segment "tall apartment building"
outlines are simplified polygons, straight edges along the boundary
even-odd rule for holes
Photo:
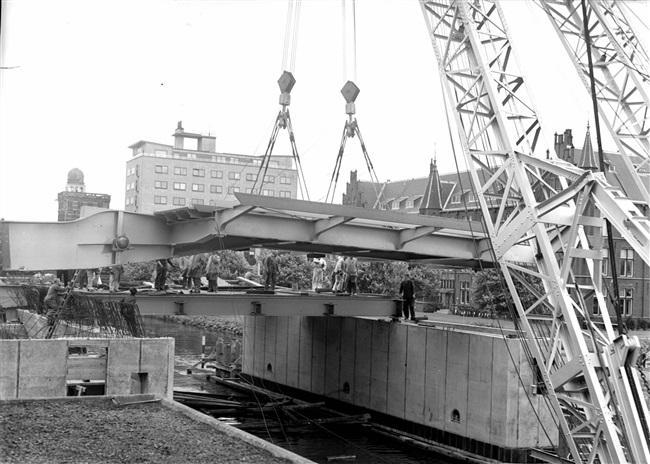
[[[438,174],[436,163],[431,162],[429,176],[378,184],[358,180],[356,171],[351,173],[343,198],[343,204],[409,213],[441,216],[482,221],[482,213],[472,187],[471,179],[468,172]],[[650,318],[650,269],[636,254],[629,244],[614,231],[614,253],[616,260],[620,295],[624,317]],[[581,149],[575,147],[571,129],[567,129],[563,134],[555,134],[555,150],[559,158],[585,169],[596,169],[597,163],[588,129]],[[604,153],[605,175],[611,184],[622,189],[646,217],[650,217],[648,208],[634,183],[629,180],[621,155],[617,153]],[[467,304],[471,299],[471,274],[451,270],[443,274],[441,284],[441,302],[448,307]],[[602,271],[605,293],[613,287],[609,258],[606,254],[602,262]],[[594,298],[589,296],[586,303],[597,318],[599,308]],[[650,185],[650,171],[647,167],[639,173],[646,185]],[[579,282],[588,275],[586,266],[575,275]],[[492,216],[497,213],[497,205],[491,209]],[[631,159],[634,164],[640,163],[641,159]],[[551,184],[558,179],[545,179]],[[479,175],[489,175],[479,171]]]
[[[111,196],[107,194],[87,193],[83,173],[79,168],[74,168],[68,173],[65,191],[58,193],[58,221],[62,222],[75,220],[80,218],[81,214],[81,207],[88,206],[104,208],[109,208]]]
[[[259,194],[284,198],[297,198],[298,185],[298,173],[293,164],[293,156],[272,156],[260,191],[260,183],[255,184],[263,157],[216,152],[216,136],[185,132],[180,121],[173,135],[174,141],[173,145],[141,140],[128,147],[132,150],[132,158],[126,162],[126,182],[125,211],[147,213],[196,205],[215,205],[219,200],[235,201],[234,193],[238,192]]]

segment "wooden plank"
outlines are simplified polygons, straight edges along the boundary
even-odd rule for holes
[[[312,375],[311,392],[316,394],[325,395],[326,360],[325,358],[327,338],[327,322],[326,318],[320,317],[312,317],[313,321]]]
[[[355,378],[355,359],[356,355],[355,351],[357,322],[357,318],[342,318],[341,335],[340,368],[340,376],[341,390],[339,394],[339,399],[350,403],[354,402]],[[345,391],[346,383],[348,389]]]
[[[384,322],[372,321],[372,343],[371,378],[370,407],[374,410],[383,413],[387,413],[387,404],[388,396],[387,392],[388,378],[389,324]]]
[[[339,399],[339,393],[342,388],[340,381],[341,349],[341,330],[342,318],[336,317],[326,317],[324,319],[327,325],[326,341],[327,345],[325,356],[325,395],[332,398]]]
[[[444,430],[446,421],[445,410],[446,401],[447,369],[447,351],[448,337],[450,332],[437,329],[427,330],[426,349],[426,360],[425,364],[426,368],[425,379],[425,425]]]
[[[489,336],[485,336],[478,334],[473,334],[469,339],[469,354],[468,387],[467,430],[468,436],[486,443],[490,442],[492,380],[493,376],[492,369],[495,362],[493,352],[494,341],[502,343],[502,340]]]
[[[446,397],[445,412],[445,430],[454,433],[467,437],[467,410],[468,396],[469,344],[470,334],[454,332],[449,332],[448,336],[447,351],[447,366],[446,377],[447,379],[445,397]],[[455,410],[459,416],[459,420],[454,420]]]
[[[409,325],[407,328],[407,336],[406,385],[405,419],[420,424],[424,424],[425,396],[426,353],[426,347],[427,329],[422,327]]]
[[[287,324],[287,337],[288,341],[287,354],[287,385],[295,388],[299,388],[299,379],[300,351],[301,347],[300,338],[301,316],[289,316]]]
[[[403,419],[405,414],[406,388],[407,379],[406,376],[407,351],[407,325],[398,323],[388,323],[389,334],[388,343],[388,357],[387,400],[386,410],[387,414]]]
[[[356,324],[355,347],[356,357],[354,363],[354,389],[351,390],[353,403],[359,406],[369,408],[370,406],[371,384],[372,343],[372,326],[373,322],[367,319],[358,319]]]
[[[67,364],[67,373],[66,377],[68,380],[73,379],[106,380],[106,370],[107,360],[105,357],[87,356],[69,357]]]

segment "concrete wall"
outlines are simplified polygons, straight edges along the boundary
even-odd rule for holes
[[[533,379],[519,340],[503,338],[489,334],[460,332],[428,327],[358,318],[326,317],[250,317],[245,321],[243,373],[384,413],[394,417],[472,439],[506,448],[549,447],[549,442],[536,417],[533,406],[555,440],[557,435],[541,395],[528,397],[518,378],[530,389]]]
[[[105,395],[152,394],[172,399],[173,393],[174,338],[161,338],[159,339],[62,339],[40,340],[0,340],[0,399],[61,397],[66,396],[68,385],[87,380],[105,384]],[[89,353],[99,353],[96,355],[82,356],[69,354],[70,347],[85,347]]]

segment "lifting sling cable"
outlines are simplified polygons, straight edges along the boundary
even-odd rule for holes
[[[293,75],[296,60],[301,0],[288,0],[282,67],[282,73],[278,82],[281,91],[280,100],[281,108],[278,112],[267,148],[260,164],[253,188],[254,193],[263,194],[263,187],[266,182],[270,183],[267,174],[272,154],[277,138],[280,129],[288,129],[292,154],[298,173],[297,179],[299,192],[303,199],[309,199],[306,183],[296,143],[288,107],[290,103],[290,93],[296,81]]]
[[[343,34],[343,70],[346,83],[342,89],[341,92],[346,101],[346,112],[348,119],[344,126],[339,149],[332,174],[325,201],[333,203],[341,167],[342,161],[347,139],[357,136],[360,142],[366,166],[369,172],[371,181],[377,200],[374,204],[378,204],[381,193],[378,189],[379,181],[375,172],[360,131],[357,120],[354,116],[356,111],[355,101],[360,91],[354,82],[357,73],[356,60],[356,5],[355,0],[351,0],[351,14],[352,18],[351,25],[352,33],[351,58],[351,80],[348,74],[348,54],[347,31],[349,26],[347,19],[347,11],[348,7],[347,0],[342,0]]]

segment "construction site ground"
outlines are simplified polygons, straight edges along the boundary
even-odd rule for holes
[[[140,463],[232,463],[251,462],[277,464],[285,464],[292,461],[274,456],[268,451],[226,434],[207,424],[198,422],[157,402],[117,406],[107,398],[106,401],[60,402],[37,401],[0,404],[0,463]]]

